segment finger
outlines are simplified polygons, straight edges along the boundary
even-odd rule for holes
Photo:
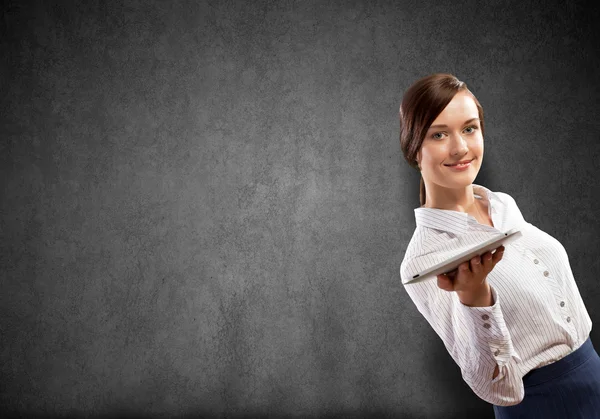
[[[483,267],[483,273],[487,276],[494,268],[493,256],[492,252],[485,252],[481,257],[481,264]]]
[[[470,265],[469,267],[470,262],[468,260],[467,262],[463,262],[463,263],[459,265],[458,270],[460,272],[466,273],[470,271]]]
[[[481,263],[482,263],[484,268],[488,268],[488,267],[492,266],[492,252],[486,252],[482,255],[481,256]]]
[[[481,264],[481,260],[480,256],[475,256],[475,257],[471,259],[471,270],[472,272],[477,274],[477,273],[481,272],[482,268]]]
[[[439,274],[441,275],[437,275],[437,279],[438,287],[443,290],[448,291],[452,291],[454,290],[453,281],[445,274]]]
[[[452,281],[454,281],[455,277],[456,278],[458,271],[459,270],[455,269],[451,271],[444,274]]]
[[[498,248],[493,255],[492,260],[494,265],[499,262],[502,258],[504,253],[504,246],[502,246]]]

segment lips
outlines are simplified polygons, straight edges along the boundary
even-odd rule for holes
[[[465,164],[470,162],[474,160],[475,159],[471,159],[469,160],[463,160],[453,164],[445,164],[445,166],[455,166],[461,164]]]

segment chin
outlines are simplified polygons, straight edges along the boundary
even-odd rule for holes
[[[477,173],[471,174],[473,173],[460,173],[453,178],[449,176],[442,178],[438,184],[447,188],[453,189],[466,187],[472,184],[477,177]]]

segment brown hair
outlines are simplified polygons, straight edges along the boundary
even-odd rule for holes
[[[482,135],[484,131],[484,125],[483,110],[479,102],[468,88],[466,84],[450,74],[442,73],[436,73],[417,80],[405,93],[399,110],[400,124],[400,146],[405,158],[411,167],[419,170],[416,158],[428,129],[436,118],[444,109],[456,94],[461,91],[466,91],[472,96],[478,110]],[[424,204],[426,200],[425,182],[421,176],[420,185],[420,204]]]

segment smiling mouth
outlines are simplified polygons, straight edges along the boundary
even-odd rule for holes
[[[464,166],[472,162],[475,159],[470,159],[472,160],[469,160],[450,165],[451,164],[445,164],[445,166],[449,167]]]

